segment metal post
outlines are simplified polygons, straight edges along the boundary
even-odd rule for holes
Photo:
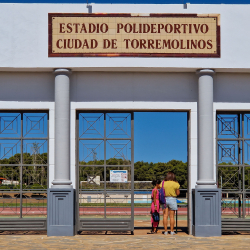
[[[213,76],[215,72],[209,69],[204,69],[197,71],[199,77],[198,84],[198,178],[196,187],[193,191],[193,211],[194,209],[193,228],[193,235],[202,237],[207,236],[221,236],[221,189],[218,189],[216,183],[214,176],[214,149],[213,118]]]
[[[132,227],[131,234],[134,234],[134,112],[132,112],[131,115],[131,223]]]
[[[240,150],[242,155],[241,160],[242,158],[242,163],[241,161],[242,167],[242,189],[239,191],[242,191],[242,216],[245,220],[246,216],[246,200],[245,183],[245,166],[246,168],[245,161],[245,154],[244,156],[245,148],[245,137],[244,124],[244,120],[245,114],[243,114],[241,115],[242,123],[242,131],[241,135],[243,139],[241,143],[241,150]],[[240,133],[239,136],[237,137],[240,137]]]
[[[23,196],[23,163],[22,165],[23,161],[23,139],[21,139],[21,151],[20,160],[21,164],[20,169],[20,218],[23,218],[23,198],[22,200]],[[23,138],[24,134],[23,136],[23,113],[21,113],[21,137]],[[12,180],[13,182],[13,177]]]
[[[108,217],[107,216],[107,203],[106,205],[107,201],[107,184],[106,186],[107,182],[107,146],[106,129],[106,123],[107,115],[108,114],[104,113],[104,195],[103,193],[104,197],[104,218]]]

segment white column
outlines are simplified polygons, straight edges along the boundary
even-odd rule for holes
[[[213,138],[213,75],[216,73],[210,69],[204,69],[196,71],[199,76],[198,85],[198,173],[197,188],[216,188],[216,182],[214,177],[213,160],[214,155]]]
[[[54,71],[55,77],[55,178],[52,183],[54,188],[71,188],[70,173],[70,80],[69,75],[71,74],[71,70],[65,69],[57,69]]]

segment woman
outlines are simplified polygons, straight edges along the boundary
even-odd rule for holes
[[[159,180],[155,180],[151,182],[154,187],[152,191],[152,195],[151,196],[152,200],[151,209],[151,218],[152,230],[147,234],[152,234],[157,233],[157,230],[159,222],[155,222],[153,218],[153,214],[155,211],[159,213],[160,206],[159,199],[159,193],[158,189],[160,189],[160,185],[161,181]]]
[[[170,216],[170,234],[173,235],[175,234],[174,229],[175,220],[174,219],[175,212],[177,209],[177,202],[176,198],[180,193],[180,189],[179,191],[180,186],[178,182],[176,181],[176,177],[174,173],[172,172],[168,172],[166,177],[164,183],[165,196],[166,204],[163,205],[163,220],[164,230],[166,231],[163,232],[166,236],[168,233],[167,229],[168,215]],[[161,185],[162,187],[162,182]]]

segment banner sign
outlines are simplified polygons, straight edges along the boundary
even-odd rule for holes
[[[75,57],[92,56],[121,57],[125,56],[134,57],[220,57],[220,25],[219,21],[220,15],[214,14],[198,15],[200,14],[106,14],[67,14],[49,13],[49,57]]]
[[[110,182],[115,183],[123,183],[125,182],[126,184],[127,180],[127,170],[110,170]]]

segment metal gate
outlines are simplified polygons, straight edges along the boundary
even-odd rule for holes
[[[134,114],[130,112],[78,112],[76,124],[77,128],[77,176],[78,176],[76,197],[77,203],[76,209],[77,219],[76,223],[78,231],[131,231],[132,234],[134,230],[134,134]]]
[[[0,230],[46,230],[47,212],[47,196],[48,174],[48,124],[49,118],[47,112],[41,111],[30,112],[30,111],[5,111],[0,112]]]
[[[219,112],[217,115],[217,179],[218,185],[222,190],[222,200],[221,204],[222,220],[222,231],[250,231],[250,174],[250,113],[236,112],[232,113]]]

